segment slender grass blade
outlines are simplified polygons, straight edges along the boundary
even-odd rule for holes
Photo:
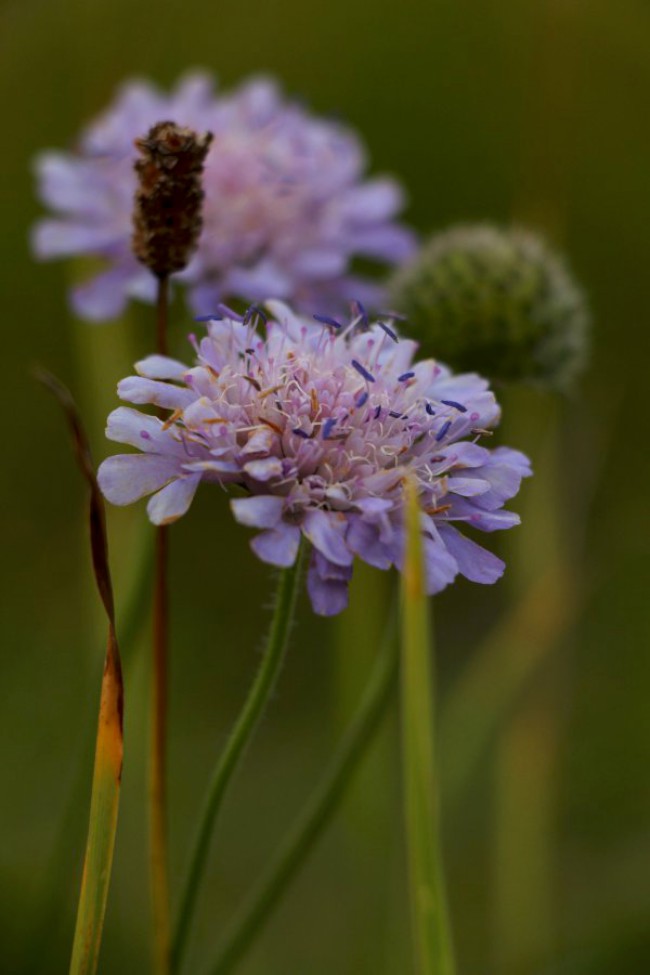
[[[123,682],[120,656],[115,630],[114,599],[108,559],[108,549],[103,499],[98,487],[89,446],[77,408],[67,388],[49,373],[39,371],[37,376],[55,397],[63,410],[70,429],[76,459],[88,485],[90,497],[89,520],[92,557],[95,579],[108,620],[107,646],[101,690],[88,834],[80,897],[73,943],[70,975],[92,975],[97,968],[112,865],[118,814],[123,755]]]

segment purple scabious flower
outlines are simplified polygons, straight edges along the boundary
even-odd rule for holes
[[[333,616],[344,609],[355,556],[380,569],[401,568],[404,548],[403,481],[406,475],[417,479],[429,594],[442,590],[459,573],[476,582],[493,583],[502,575],[504,563],[458,530],[467,527],[488,532],[513,526],[520,518],[502,508],[531,470],[526,456],[505,446],[490,450],[476,441],[499,420],[500,410],[486,381],[475,374],[455,375],[432,359],[413,363],[417,343],[403,339],[386,323],[369,324],[364,312],[346,324],[319,314],[314,322],[294,315],[283,303],[268,302],[274,321],[252,308],[243,319],[228,314],[207,324],[207,336],[194,341],[198,359],[194,368],[155,354],[136,364],[138,375],[123,380],[118,387],[120,398],[138,405],[154,405],[170,413],[166,420],[122,406],[108,417],[107,437],[143,451],[109,457],[99,468],[99,485],[109,501],[123,506],[149,494],[148,515],[155,524],[166,524],[186,513],[201,480],[238,488],[243,494],[229,501],[237,522],[260,531],[250,540],[254,552],[264,561],[284,568],[294,563],[302,534],[313,544],[307,587],[316,613]]]
[[[404,202],[398,182],[386,177],[365,179],[366,155],[356,133],[340,124],[313,116],[296,103],[285,100],[272,80],[256,78],[227,94],[215,94],[210,76],[191,73],[168,95],[144,81],[130,81],[121,87],[113,104],[82,133],[76,152],[45,151],[36,160],[40,198],[55,214],[36,224],[31,242],[38,258],[47,259],[77,255],[99,257],[106,269],[72,292],[73,307],[81,317],[98,322],[119,315],[130,297],[152,302],[156,283],[133,256],[131,247],[133,199],[136,187],[134,139],[143,136],[154,124],[168,119],[214,136],[204,169],[204,227],[195,258],[179,278],[187,284],[191,307],[199,314],[210,313],[223,298],[263,299],[270,295],[292,301],[298,308],[319,307],[336,313],[352,295],[375,306],[384,291],[374,282],[354,276],[349,269],[352,258],[361,257],[389,264],[400,263],[414,252],[414,234],[394,221]]]

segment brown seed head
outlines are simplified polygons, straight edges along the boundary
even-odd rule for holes
[[[179,126],[170,121],[162,121],[153,126],[145,137],[134,141],[142,156],[134,163],[139,181],[135,196],[133,219],[134,231],[132,240],[134,255],[158,277],[165,277],[184,268],[197,244],[202,225],[201,207],[204,196],[201,177],[203,166],[212,138],[211,133],[200,135],[188,128]]]

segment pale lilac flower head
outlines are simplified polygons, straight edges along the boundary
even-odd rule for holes
[[[489,532],[518,524],[518,515],[502,509],[531,469],[523,454],[505,447],[489,450],[476,441],[499,420],[499,408],[485,381],[476,374],[455,375],[432,359],[414,363],[415,342],[399,338],[391,323],[369,324],[362,306],[347,326],[326,316],[296,317],[280,302],[268,302],[275,321],[250,308],[243,320],[224,309],[224,318],[207,323],[207,336],[195,343],[197,358],[194,368],[162,356],[151,356],[136,365],[138,375],[123,380],[117,388],[121,399],[140,405],[155,405],[171,413],[165,421],[130,408],[119,407],[108,419],[107,437],[142,451],[110,457],[99,468],[99,484],[109,501],[123,506],[149,494],[148,515],[155,524],[170,523],[186,512],[201,480],[240,490],[230,503],[236,520],[259,531],[250,544],[262,561],[287,568],[295,561],[301,534],[313,544],[307,586],[315,612],[328,616],[344,609],[355,556],[380,569],[403,565],[403,482],[406,475],[416,478],[422,510],[422,526],[429,593],[439,592],[459,573],[476,582],[492,583],[502,575],[504,563],[458,530],[467,527]]]
[[[144,135],[155,123],[168,119],[214,136],[204,171],[204,227],[195,258],[179,278],[187,284],[191,306],[200,314],[211,312],[222,298],[241,297],[251,301],[271,296],[289,299],[299,307],[317,307],[336,312],[352,295],[375,305],[382,294],[376,283],[354,276],[349,266],[356,256],[388,264],[400,263],[414,251],[414,235],[394,220],[404,201],[400,186],[391,178],[364,179],[366,161],[363,147],[355,133],[341,124],[313,116],[297,104],[285,100],[271,80],[255,78],[228,94],[215,94],[210,76],[197,73],[183,78],[169,95],[143,81],[124,84],[110,108],[82,133],[76,152],[45,151],[36,162],[41,199],[55,214],[36,224],[32,245],[37,256],[45,259],[77,255],[103,258],[105,270],[72,292],[73,305],[80,316],[94,321],[118,316],[129,298],[153,300],[156,283],[131,253],[131,218],[136,184],[133,140]]]

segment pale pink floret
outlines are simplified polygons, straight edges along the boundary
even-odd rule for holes
[[[366,160],[363,147],[354,132],[338,123],[313,116],[297,104],[285,100],[272,80],[255,78],[228,94],[215,94],[209,75],[198,73],[187,76],[167,95],[143,80],[124,84],[110,108],[85,130],[75,152],[47,151],[35,161],[41,199],[55,214],[37,223],[32,238],[34,253],[44,259],[78,255],[104,258],[107,269],[71,293],[76,312],[90,320],[104,320],[120,314],[129,298],[153,300],[156,282],[131,253],[131,218],[135,185],[133,141],[156,123],[168,119],[215,136],[205,166],[204,228],[196,255],[180,279],[188,285],[191,307],[200,314],[213,312],[221,298],[239,296],[251,301],[272,295],[305,305],[339,310],[349,298],[378,302],[383,292],[376,283],[350,274],[350,262],[356,255],[389,264],[401,262],[414,251],[414,234],[394,221],[404,202],[401,187],[392,178],[365,179]]]
[[[260,318],[253,310],[243,322],[229,316],[208,323],[207,334],[197,345],[197,364],[192,367],[155,355],[137,364],[138,374],[119,383],[119,396],[138,405],[154,404],[171,411],[167,422],[123,406],[109,416],[107,437],[143,451],[109,458],[98,471],[101,488],[111,502],[124,505],[149,494],[148,515],[156,525],[173,521],[186,512],[201,480],[238,488],[244,495],[231,500],[232,513],[241,524],[260,531],[250,542],[260,559],[283,568],[294,563],[302,535],[314,546],[307,583],[315,611],[329,616],[344,608],[355,555],[381,570],[403,565],[403,480],[406,474],[417,478],[429,593],[440,591],[460,573],[475,582],[492,583],[503,573],[503,562],[458,531],[463,524],[488,532],[518,524],[519,516],[502,508],[531,470],[526,457],[504,446],[490,451],[477,442],[485,430],[495,426],[501,413],[487,382],[475,374],[455,376],[432,359],[414,363],[415,342],[398,338],[391,324],[368,324],[362,308],[350,325],[302,320],[279,302],[268,303],[275,317],[262,328]]]

